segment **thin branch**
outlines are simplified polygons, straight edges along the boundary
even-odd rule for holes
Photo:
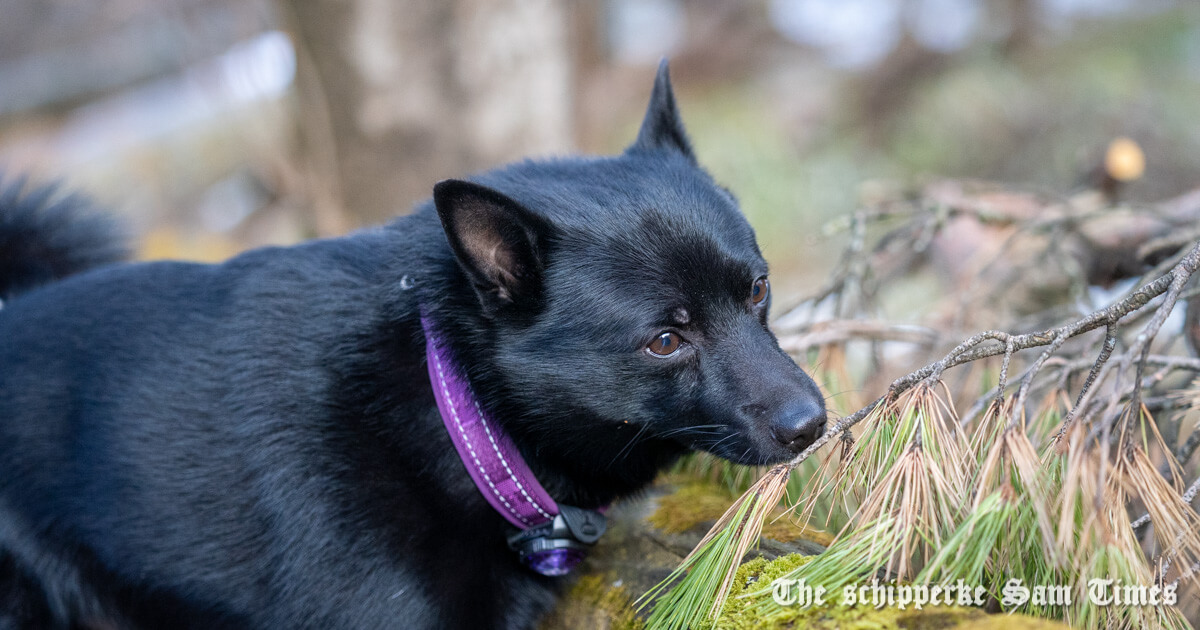
[[[1182,496],[1184,503],[1191,504],[1200,490],[1200,476],[1196,479]]]
[[[834,320],[820,323],[799,331],[794,334],[779,334],[778,339],[781,348],[790,353],[801,352],[810,348],[857,339],[868,340],[904,342],[927,346],[932,345],[939,334],[932,329],[923,326],[895,324],[874,320]]]
[[[986,393],[978,398],[972,406],[960,417],[959,422],[960,426],[965,427],[977,416],[990,406],[999,402],[1003,399],[1003,393],[1005,389],[1011,387],[1011,383],[1005,383],[1001,382]],[[1028,367],[1021,377],[1023,379],[1024,375],[1028,373],[1029,369]],[[1016,381],[1020,382],[1021,378]]]
[[[1057,435],[1060,440],[1060,445],[1065,446],[1065,442],[1061,441],[1062,437],[1066,435],[1081,411],[1090,400],[1092,393],[1092,386],[1111,356],[1116,344],[1118,325],[1114,321],[1107,326],[1105,339],[1100,352],[1086,378],[1075,404],[1069,411]]]
[[[1166,274],[1134,291],[1124,299],[1061,327],[1019,335],[1014,335],[1001,331],[986,331],[975,335],[962,342],[943,358],[894,381],[886,394],[858,411],[841,419],[820,438],[789,462],[788,466],[794,469],[831,439],[852,427],[866,417],[881,401],[893,399],[923,380],[939,377],[945,370],[955,366],[1004,353],[1051,345],[1105,326],[1111,328],[1125,316],[1144,307],[1154,298],[1169,292],[1168,299],[1161,305],[1149,324],[1142,329],[1134,348],[1140,352],[1157,333],[1182,289],[1200,263],[1200,242],[1196,242],[1188,253]],[[989,340],[1001,342],[998,344],[984,344]],[[1099,364],[1107,364],[1107,359]]]
[[[1184,465],[1192,456],[1200,445],[1200,430],[1195,430],[1188,438],[1184,444],[1180,447],[1176,454],[1176,458],[1180,465]]]
[[[1184,572],[1173,581],[1171,585],[1174,588],[1178,588],[1178,586],[1183,580],[1191,578],[1194,574],[1200,573],[1200,561],[1199,561],[1191,565],[1188,570]]]
[[[1131,347],[1131,351],[1122,365],[1122,372],[1127,370],[1131,356],[1135,352],[1141,355],[1138,363],[1131,406],[1136,409],[1140,405],[1142,378],[1150,348],[1150,343],[1154,339],[1174,307],[1180,294],[1200,264],[1200,244],[1198,244],[1178,263],[1168,276],[1171,280],[1164,301],[1158,308],[1151,319],[1139,333]]]
[[[1002,363],[997,386],[996,387],[997,392],[996,397],[997,401],[1002,396],[1002,392],[1007,388],[1008,378],[1008,372],[1012,356],[1015,351],[1011,337],[1006,342],[1004,357]]]
[[[1200,491],[1200,477],[1197,477],[1185,492],[1181,496],[1184,503],[1190,505]],[[1147,512],[1137,519],[1132,524],[1132,528],[1136,531],[1147,525],[1151,522],[1151,515]]]
[[[1068,338],[1067,331],[1061,331],[1038,358],[1022,380],[1013,409],[1013,414],[1008,427],[1014,427],[1023,416],[1024,404],[1030,387],[1034,378],[1047,359],[1057,351]]]
[[[833,295],[838,294],[838,303],[834,308],[839,314],[842,309],[842,294],[852,281],[861,286],[861,275],[866,269],[861,254],[865,245],[865,235],[867,219],[872,218],[867,210],[859,210],[852,214],[849,220],[850,239],[843,251],[835,272],[830,281],[816,292],[800,300],[786,309],[776,320],[776,325],[786,327],[797,318],[805,305],[817,306]]]

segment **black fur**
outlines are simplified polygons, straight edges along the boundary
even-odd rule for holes
[[[104,267],[21,295],[0,309],[0,628],[529,628],[551,604],[564,581],[527,572],[504,543],[508,525],[482,498],[459,461],[436,410],[427,377],[419,317],[423,309],[442,331],[484,406],[509,433],[542,483],[558,501],[590,509],[636,492],[679,455],[698,447],[747,464],[786,460],[824,430],[824,405],[815,384],[781,351],[766,326],[767,303],[751,301],[751,287],[767,268],[734,199],[697,166],[675,108],[664,64],[638,140],[621,156],[522,162],[460,181],[443,181],[413,215],[347,237],[252,251],[219,265],[161,262]],[[686,340],[673,356],[659,359],[645,348],[666,330]],[[7,196],[0,210],[0,244],[13,237],[3,231],[27,203]],[[28,284],[11,270],[30,263],[5,259],[3,292]]]
[[[119,224],[97,210],[85,199],[77,195],[63,195],[53,186],[45,186],[26,191],[24,179],[4,184],[0,178],[0,261],[0,300],[8,300],[17,294],[89,269],[128,259],[127,236]]]

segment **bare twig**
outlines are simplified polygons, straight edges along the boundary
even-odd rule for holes
[[[1004,392],[1007,388],[1011,387],[1011,383],[1001,382],[995,387],[994,387],[982,396],[978,397],[974,404],[965,413],[960,416],[959,422],[960,426],[966,426],[988,407],[1002,401]],[[1026,368],[1018,382],[1027,374],[1030,368]]]
[[[1185,504],[1191,504],[1200,491],[1200,477],[1197,477],[1185,492],[1181,495],[1182,499]],[[1133,522],[1132,526],[1135,531],[1144,527],[1151,522],[1151,517],[1149,513],[1145,513]]]
[[[1013,407],[1013,414],[1009,424],[1010,428],[1016,425],[1023,416],[1024,405],[1030,387],[1034,378],[1049,357],[1056,352],[1068,338],[1067,330],[1062,330],[1033,364],[1024,377],[1018,390],[1016,401]],[[1011,347],[1011,340],[1009,346]]]
[[[1171,281],[1163,302],[1133,342],[1131,349],[1122,363],[1122,372],[1126,371],[1134,353],[1140,354],[1134,385],[1131,407],[1137,409],[1140,404],[1142,380],[1151,343],[1173,309],[1181,293],[1200,263],[1200,244],[1185,256],[1166,277],[1170,277]]]
[[[1200,477],[1198,477],[1182,495],[1183,501],[1189,505],[1195,498],[1198,492],[1200,492]]]
[[[1185,464],[1192,456],[1200,445],[1200,430],[1195,430],[1188,438],[1185,442],[1179,449],[1176,454],[1176,458],[1180,465]]]
[[[1200,264],[1200,241],[1167,273],[1143,286],[1123,299],[1067,325],[1037,332],[1015,335],[1001,331],[985,331],[966,339],[940,360],[893,381],[886,394],[858,411],[841,419],[821,437],[790,462],[787,466],[796,467],[834,437],[839,435],[862,420],[881,402],[892,399],[922,381],[939,377],[946,369],[988,357],[1042,346],[1059,345],[1066,339],[1086,333],[1103,326],[1108,327],[1110,333],[1106,337],[1105,348],[1109,346],[1108,339],[1113,336],[1113,328],[1123,317],[1144,307],[1153,299],[1167,292],[1168,297],[1140,333],[1132,349],[1146,356],[1145,349],[1161,327],[1180,292]],[[1103,362],[1098,356],[1097,365],[1105,366],[1111,353],[1110,349],[1106,354],[1102,351]],[[1000,344],[987,344],[996,340]]]
[[[1196,562],[1189,567],[1189,569],[1181,574],[1172,582],[1171,586],[1178,589],[1178,586],[1183,580],[1188,579],[1200,572],[1200,562]]]
[[[1112,322],[1107,326],[1105,339],[1100,352],[1095,361],[1081,389],[1075,404],[1069,411],[1057,435],[1061,447],[1065,449],[1065,441],[1061,439],[1067,434],[1080,412],[1090,400],[1093,391],[1091,388],[1114,351],[1116,343],[1118,326],[1116,322]]]
[[[997,399],[1001,396],[1004,389],[1006,389],[1008,380],[1008,371],[1011,359],[1015,351],[1010,337],[1006,342],[1005,347],[1005,351],[999,376],[998,383],[996,387],[997,391]]]
[[[874,320],[834,320],[820,323],[800,330],[793,334],[779,334],[778,339],[780,345],[785,351],[794,353],[801,352],[810,348],[856,339],[904,342],[925,346],[932,345],[938,336],[937,332],[929,328],[913,325],[895,324]]]
[[[804,305],[818,305],[833,295],[838,295],[835,311],[840,316],[844,306],[842,294],[846,292],[848,285],[853,285],[857,288],[861,288],[862,276],[866,270],[865,263],[862,259],[861,254],[865,245],[866,223],[872,217],[866,210],[858,210],[849,217],[850,240],[843,251],[835,272],[829,282],[814,293],[802,299],[794,305],[784,309],[784,313],[776,319],[776,326],[787,327],[795,322]]]

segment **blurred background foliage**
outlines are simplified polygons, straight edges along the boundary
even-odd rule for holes
[[[858,207],[880,181],[916,182],[929,175],[996,179],[1062,193],[1082,184],[1116,136],[1132,137],[1147,154],[1147,174],[1121,192],[1127,200],[1160,200],[1183,193],[1200,181],[1200,7],[1189,0],[502,0],[304,0],[3,0],[0,23],[0,168],[9,176],[62,179],[130,217],[144,236],[143,256],[218,260],[245,248],[340,233],[410,211],[435,182],[522,156],[620,150],[637,129],[656,60],[668,55],[685,118],[703,163],[739,196],[775,271],[777,292],[795,296],[824,278],[842,244],[820,228]]]

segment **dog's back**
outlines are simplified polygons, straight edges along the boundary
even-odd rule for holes
[[[314,608],[301,601],[264,606],[278,591],[263,575],[320,577],[320,563],[335,565],[345,541],[330,540],[322,518],[289,522],[298,506],[330,511],[344,507],[319,504],[339,482],[316,456],[303,457],[332,437],[324,424],[343,361],[329,360],[331,354],[360,352],[361,348],[327,346],[349,329],[366,335],[381,303],[371,276],[387,266],[387,248],[379,246],[380,233],[251,252],[220,265],[165,262],[117,265],[122,250],[112,245],[116,229],[76,198],[31,209],[26,197],[14,197],[15,203],[0,208],[0,242],[24,237],[21,264],[8,266],[8,300],[0,318],[0,424],[0,627],[32,628],[82,622],[121,627],[287,627],[302,619],[315,628]],[[151,589],[131,588],[130,576],[111,573],[111,567],[136,568]]]
[[[435,215],[429,209],[391,225],[336,239],[251,251],[218,265],[172,262],[116,264],[120,255],[70,257],[52,248],[25,249],[23,262],[38,273],[15,273],[0,322],[0,629],[115,627],[119,628],[462,627],[523,626],[550,602],[552,588],[531,588],[498,537],[499,518],[452,467],[459,466],[436,414],[425,371],[415,298],[396,287],[397,267],[412,269],[445,246]],[[119,233],[80,201],[73,206],[41,206],[38,211],[82,220],[69,235],[101,252],[101,239]],[[0,215],[19,215],[28,235],[58,244],[70,222],[48,221],[17,198]],[[55,265],[32,264],[41,250],[57,256]],[[498,610],[495,603],[513,588],[512,604]],[[434,509],[442,501],[455,502],[451,516]],[[447,549],[411,542],[447,539]],[[458,541],[489,541],[482,552]],[[474,606],[452,605],[480,593]]]

